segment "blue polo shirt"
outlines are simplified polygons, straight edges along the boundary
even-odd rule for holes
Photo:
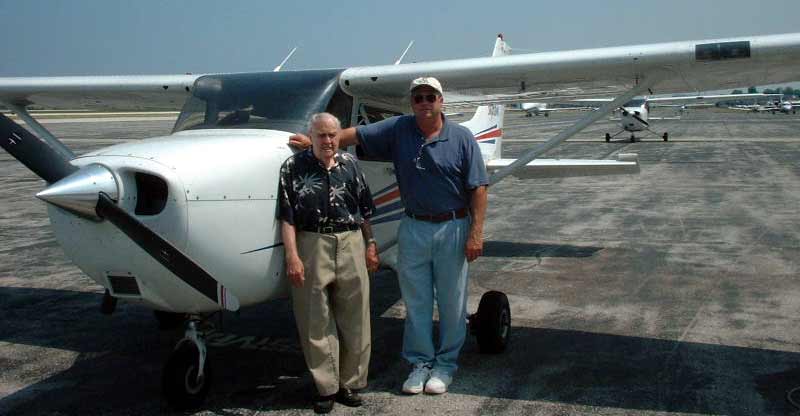
[[[417,126],[413,114],[389,118],[376,123],[357,127],[357,133],[360,144],[366,155],[392,161],[394,165],[401,197],[406,210],[417,215],[432,215],[460,209],[469,206],[469,191],[481,185],[489,185],[488,177],[478,144],[470,131],[461,125],[451,122],[443,116],[444,124],[439,136],[427,142],[424,136]]]

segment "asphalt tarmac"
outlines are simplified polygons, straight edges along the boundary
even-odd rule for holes
[[[512,309],[512,340],[507,352],[497,355],[479,355],[474,338],[467,339],[455,381],[444,396],[405,396],[399,393],[408,369],[399,356],[404,311],[393,271],[381,270],[372,279],[373,355],[365,406],[356,410],[338,405],[331,414],[659,415],[663,414],[744,415],[793,415],[785,394],[800,384],[800,332],[794,319],[800,314],[800,211],[800,116],[722,112],[714,109],[689,112],[679,121],[651,122],[655,132],[669,131],[670,141],[647,135],[631,144],[626,133],[605,144],[603,134],[617,132],[614,122],[601,121],[549,153],[547,157],[612,158],[619,152],[640,154],[640,175],[522,181],[512,177],[491,188],[484,256],[470,266],[470,311],[475,311],[481,293],[496,289],[508,294]],[[122,301],[112,317],[99,314],[102,289],[71,264],[52,236],[44,204],[32,196],[45,184],[5,152],[0,152],[0,365],[0,414],[31,415],[157,414],[170,412],[161,396],[161,368],[182,331],[159,331],[151,311]],[[205,407],[195,414],[312,414],[308,400],[314,386],[305,369],[288,301],[278,301],[226,315],[208,339],[215,380]],[[115,143],[168,133],[172,124],[166,120],[100,122],[92,119],[67,123],[51,122],[46,126],[78,154]],[[580,113],[527,118],[517,111],[507,113],[503,157],[513,157],[572,123]]]

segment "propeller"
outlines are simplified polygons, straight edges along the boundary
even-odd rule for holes
[[[240,305],[238,299],[191,258],[118,205],[115,200],[118,196],[118,186],[113,174],[107,167],[99,164],[89,164],[35,195],[46,202],[66,210],[76,215],[96,221],[108,220],[153,258],[184,282],[223,308],[232,311],[238,310]]]
[[[649,123],[643,119],[639,116],[639,112],[631,113],[623,107],[618,108],[621,110],[623,116],[630,116],[632,117],[641,123],[645,126],[649,127]]]
[[[118,196],[118,185],[114,176],[107,167],[97,164],[92,164],[79,168],[68,163],[75,155],[58,140],[37,137],[4,115],[0,114],[0,146],[40,177],[50,183],[49,187],[38,193],[37,197],[48,203],[59,207],[78,216],[96,221],[108,220],[151,256],[181,280],[226,310],[235,311],[240,307],[240,300],[188,256],[116,204],[115,200]]]
[[[240,305],[237,298],[200,266],[185,254],[120,207],[105,192],[99,192],[96,210],[98,215],[112,223],[151,256],[187,284],[226,310],[237,311]]]

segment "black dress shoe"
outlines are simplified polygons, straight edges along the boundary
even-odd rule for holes
[[[332,395],[328,396],[317,396],[314,398],[313,407],[315,413],[320,414],[325,414],[331,412],[333,408],[334,404],[334,399],[337,395]]]
[[[336,401],[346,406],[351,407],[360,407],[363,403],[361,396],[356,391],[346,388],[341,388],[338,392],[335,397]]]

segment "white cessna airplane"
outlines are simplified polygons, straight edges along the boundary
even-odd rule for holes
[[[614,134],[606,133],[604,141],[608,142],[614,137],[625,132],[631,133],[630,138],[631,144],[637,140],[635,133],[643,131],[654,135],[659,136],[650,129],[650,121],[657,120],[677,120],[681,117],[650,117],[651,107],[667,107],[678,108],[681,113],[688,107],[710,106],[719,101],[745,98],[770,97],[764,94],[717,94],[712,95],[675,96],[665,97],[651,97],[645,96],[632,99],[618,108],[620,115],[619,119],[614,119],[620,122],[620,131]],[[599,98],[597,99],[577,99],[576,102],[590,102],[599,103],[612,101],[612,98]],[[664,141],[668,141],[668,132],[663,132],[660,136]]]
[[[516,159],[502,159],[498,132],[486,125],[478,138],[493,184],[510,175],[525,178],[635,172],[639,163],[629,160],[540,160],[536,158],[637,96],[649,93],[671,93],[793,81],[800,58],[800,33],[579,50],[339,69],[200,75],[46,77],[0,78],[0,101],[16,113],[36,135],[0,114],[0,146],[49,184],[37,196],[46,202],[53,231],[68,257],[90,277],[109,291],[104,299],[111,310],[115,299],[138,302],[155,310],[187,316],[185,335],[167,362],[163,378],[164,390],[171,404],[185,407],[202,402],[210,383],[204,372],[207,357],[203,333],[197,327],[207,315],[287,296],[280,229],[275,220],[279,165],[294,152],[286,143],[293,132],[303,130],[310,115],[325,110],[338,116],[346,127],[409,111],[407,85],[420,75],[438,77],[448,89],[493,94],[526,94],[568,99],[597,96],[617,97]],[[121,109],[182,108],[171,135],[116,145],[77,157],[26,111],[31,103],[51,108]],[[404,215],[391,165],[388,161],[363,161],[378,208],[373,221],[380,252],[394,249],[398,220]],[[507,342],[510,314],[506,297],[496,291],[483,296],[477,314],[471,318],[482,350],[501,351]],[[500,115],[500,107],[487,107],[486,114]]]

